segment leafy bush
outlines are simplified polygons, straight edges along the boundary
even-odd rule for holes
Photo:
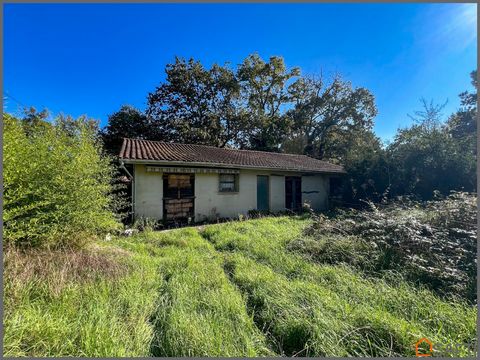
[[[139,231],[150,232],[155,230],[159,230],[162,228],[162,224],[157,220],[153,218],[145,217],[138,217],[134,222],[131,228]]]
[[[434,201],[419,203],[407,199],[394,201],[386,205],[375,205],[369,202],[369,209],[361,211],[352,209],[340,211],[330,218],[324,215],[317,215],[313,223],[305,229],[304,236],[290,243],[290,250],[301,253],[321,263],[345,263],[360,268],[373,275],[389,270],[397,271],[410,281],[422,284],[444,295],[457,295],[473,301],[476,299],[476,195],[460,192],[453,192],[448,197]]]
[[[29,123],[27,128],[24,122],[6,114],[4,120],[4,207],[3,217],[5,242],[9,244],[36,246],[78,245],[90,237],[113,229],[119,225],[111,210],[115,202],[109,194],[112,188],[110,183],[113,173],[109,158],[103,157],[95,138],[95,129],[90,121],[83,119],[59,118],[52,124],[43,120],[36,124]]]

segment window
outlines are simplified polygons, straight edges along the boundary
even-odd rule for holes
[[[238,192],[238,175],[232,174],[219,174],[219,191],[222,192]]]

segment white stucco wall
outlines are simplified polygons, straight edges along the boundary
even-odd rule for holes
[[[269,175],[270,197],[270,211],[280,211],[285,210],[285,175],[296,175],[294,173],[247,170],[240,170],[239,179],[239,193],[219,193],[219,174],[215,173],[204,174],[200,173],[195,173],[195,201],[194,205],[195,221],[213,220],[217,217],[225,217],[236,218],[241,214],[246,214],[250,210],[257,209],[257,175]],[[163,174],[159,172],[147,172],[144,164],[136,164],[134,168],[134,209],[136,218],[141,216],[159,219],[163,219]],[[323,210],[327,208],[329,184],[328,177],[324,175],[315,175],[313,176],[302,176],[302,203],[306,202],[310,204],[314,210]]]
[[[241,214],[246,215],[249,210],[253,210],[257,208],[257,175],[268,175],[270,188],[270,211],[280,211],[285,209],[285,177],[282,175],[273,175],[269,172],[263,171],[241,170],[239,176],[239,193],[223,193],[218,191],[219,185],[219,174],[195,174],[195,217],[198,222],[207,219],[214,219],[217,217],[227,217],[236,218]]]
[[[146,168],[145,165],[137,165],[134,166],[134,206],[135,218],[144,217],[159,219],[163,219],[163,181],[161,173],[151,172],[146,172]]]
[[[229,217],[236,218],[240,214],[245,214],[250,210],[256,208],[256,191],[257,181],[256,177],[258,173],[247,171],[240,171],[239,178],[239,191],[236,193],[225,193],[219,192],[219,174],[195,174],[195,217],[196,221],[201,221],[207,219],[214,219],[217,217]]]
[[[302,203],[307,203],[311,206],[313,210],[318,211],[324,210],[328,208],[329,179],[328,176],[322,175],[314,175],[310,176],[302,176]]]

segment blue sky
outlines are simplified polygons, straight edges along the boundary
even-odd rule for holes
[[[75,116],[86,114],[106,124],[107,116],[124,104],[131,104],[144,111],[147,96],[164,78],[165,65],[173,61],[175,56],[194,57],[206,65],[229,62],[235,66],[250,53],[257,52],[264,58],[274,55],[283,56],[288,66],[299,66],[304,73],[341,74],[356,86],[367,87],[375,95],[379,113],[375,121],[375,131],[384,140],[391,140],[397,129],[408,125],[411,121],[406,114],[418,110],[421,96],[439,103],[449,99],[444,114],[452,113],[459,105],[458,94],[470,88],[469,72],[476,68],[477,58],[476,4],[184,4],[84,4],[58,5],[4,4],[4,93],[7,97],[4,110],[16,113],[22,105],[48,109],[55,114],[61,112]]]

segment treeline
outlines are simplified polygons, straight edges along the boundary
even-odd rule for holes
[[[435,190],[447,195],[450,190],[475,191],[476,177],[476,106],[477,86],[476,71],[471,73],[473,90],[460,93],[461,107],[445,120],[442,113],[443,106],[422,100],[422,109],[409,116],[414,120],[412,126],[398,130],[392,142],[385,146],[372,130],[377,112],[374,96],[368,89],[353,86],[339,75],[329,78],[321,75],[303,76],[299,68],[288,69],[282,57],[271,57],[267,62],[254,53],[236,67],[214,64],[208,69],[198,61],[176,58],[175,62],[166,66],[166,79],[147,98],[147,107],[144,112],[127,105],[109,116],[108,125],[100,132],[106,149],[112,155],[118,154],[123,137],[201,144],[213,146],[304,154],[344,165],[348,174],[342,179],[338,193],[342,196],[344,204],[354,204],[365,199],[377,201],[403,195],[414,195],[421,199],[432,199]]]
[[[254,150],[298,152],[321,158],[337,157],[340,147],[337,138],[341,132],[343,141],[373,129],[373,119],[377,112],[372,94],[365,88],[353,88],[351,84],[338,76],[328,80],[320,76],[302,77],[299,68],[287,69],[282,57],[272,57],[266,62],[256,54],[248,56],[236,69],[215,64],[209,70],[197,61],[176,58],[175,62],[166,66],[166,80],[148,95],[145,114],[126,105],[110,116],[108,124],[103,133],[106,147],[115,153],[119,148],[122,136],[129,135],[143,138]]]

